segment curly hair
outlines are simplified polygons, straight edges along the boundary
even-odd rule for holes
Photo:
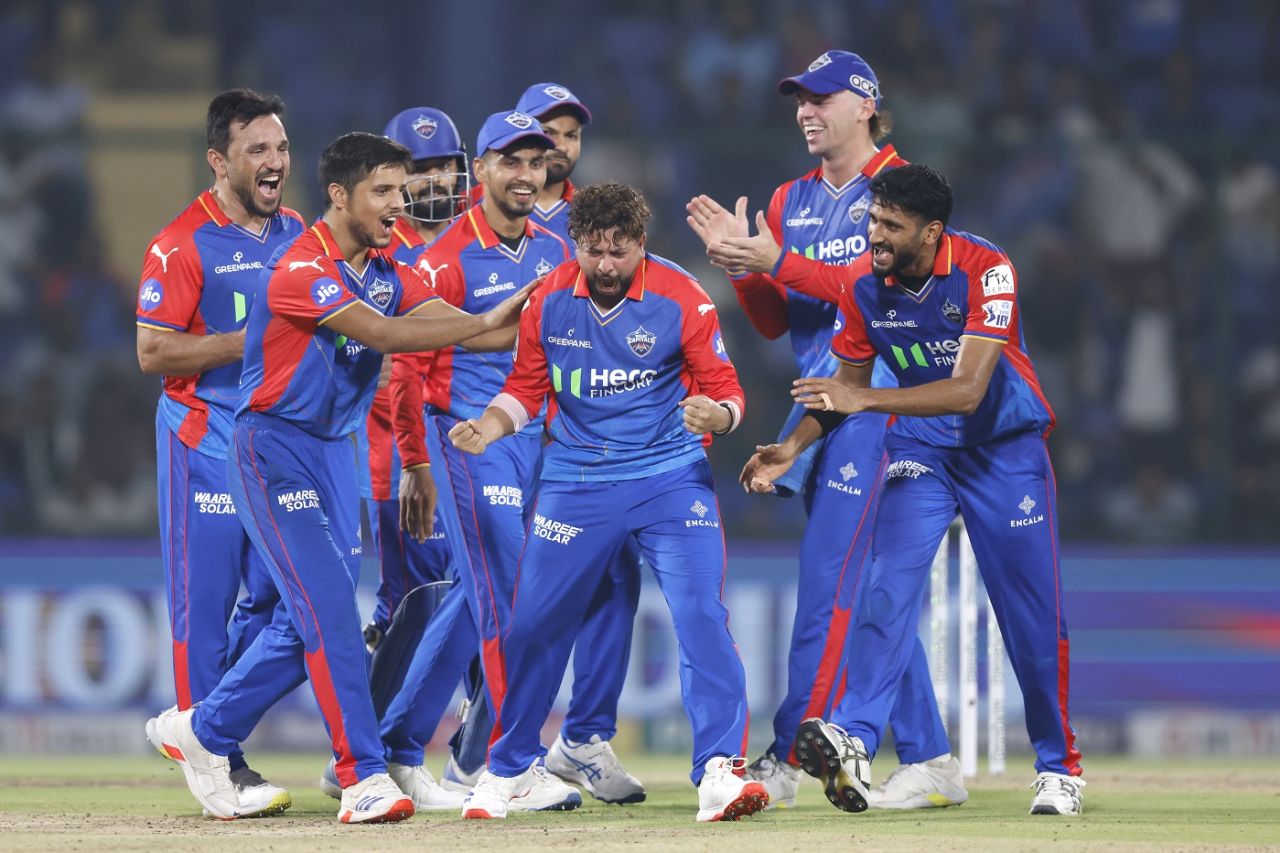
[[[587,186],[576,190],[572,200],[568,220],[569,235],[575,242],[617,227],[617,235],[639,241],[645,234],[652,211],[640,191],[628,185],[611,182]]]

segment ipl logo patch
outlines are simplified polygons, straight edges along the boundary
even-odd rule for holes
[[[438,130],[438,122],[424,114],[416,118],[411,126],[414,131],[424,139],[430,140]]]
[[[390,303],[394,292],[394,287],[392,283],[381,279],[375,279],[368,287],[366,291],[369,301],[381,309],[386,309]]]
[[[505,122],[520,130],[524,130],[528,129],[534,125],[535,121],[532,117],[524,113],[518,111],[514,111],[503,119]]]
[[[626,341],[631,350],[639,357],[646,357],[655,345],[657,341],[657,336],[649,332],[641,326],[626,336]]]

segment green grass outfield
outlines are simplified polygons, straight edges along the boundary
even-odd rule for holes
[[[499,822],[463,821],[453,814],[429,813],[397,825],[350,827],[336,823],[336,805],[313,786],[323,760],[295,755],[255,755],[254,766],[272,780],[290,787],[295,804],[284,816],[226,823],[203,819],[176,766],[154,756],[116,758],[0,757],[0,851],[65,849],[197,851],[234,848],[240,851],[465,850],[713,850],[728,853],[772,853],[787,850],[924,850],[938,853],[1051,850],[1280,850],[1280,769],[1274,761],[1201,761],[1157,763],[1112,759],[1087,760],[1086,814],[1080,818],[1029,817],[1031,768],[999,777],[981,777],[970,784],[971,800],[962,807],[918,812],[870,812],[859,816],[844,814],[829,806],[814,780],[805,779],[796,810],[770,811],[734,824],[695,824],[696,796],[680,758],[653,756],[628,760],[629,767],[648,784],[649,802],[629,807],[606,806],[589,799],[582,809],[569,813],[520,814]]]

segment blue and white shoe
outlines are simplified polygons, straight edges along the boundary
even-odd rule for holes
[[[546,769],[564,781],[581,786],[596,799],[613,804],[631,804],[643,802],[646,798],[646,792],[642,783],[626,770],[614,753],[609,742],[594,734],[588,742],[575,743],[559,735],[546,756]]]
[[[582,795],[574,788],[550,773],[541,761],[537,761],[520,779],[522,783],[517,791],[512,794],[507,808],[512,811],[570,811],[582,805]]]
[[[343,790],[336,776],[336,759],[331,757],[318,782],[319,787],[323,793],[332,798],[337,800],[341,800],[343,796]]]

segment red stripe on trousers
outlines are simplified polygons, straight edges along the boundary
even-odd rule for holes
[[[339,701],[334,688],[323,645],[315,651],[306,653],[307,667],[321,712],[329,727],[332,745],[336,758],[336,774],[339,784],[345,788],[355,784],[359,781],[355,770],[356,761],[351,752],[346,735]]]

